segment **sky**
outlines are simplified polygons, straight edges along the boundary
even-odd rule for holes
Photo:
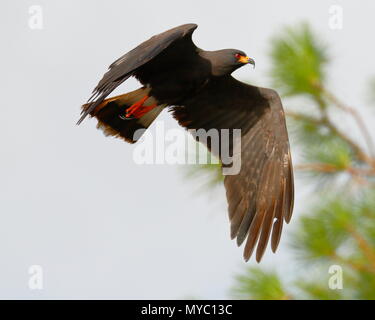
[[[256,60],[257,69],[243,68],[234,73],[235,78],[266,87],[272,83],[268,73],[270,67],[269,52],[271,39],[287,25],[296,25],[302,21],[308,22],[329,48],[332,60],[328,75],[329,88],[347,102],[362,110],[366,103],[366,84],[375,73],[375,46],[369,35],[375,28],[373,1],[303,1],[297,0],[225,1],[221,0],[189,1],[126,1],[60,0],[46,1],[6,0],[1,3],[0,36],[2,41],[0,85],[2,89],[0,138],[1,143],[0,172],[0,299],[177,299],[189,297],[212,299],[229,298],[235,275],[256,264],[253,260],[246,264],[242,259],[242,249],[230,240],[224,188],[219,188],[213,195],[202,191],[198,182],[186,180],[182,165],[137,165],[132,159],[135,146],[107,137],[95,129],[96,120],[87,120],[79,127],[75,125],[80,109],[111,62],[154,34],[185,23],[196,23],[200,25],[192,37],[196,45],[207,50],[239,48]],[[302,210],[307,188],[297,179],[296,209],[290,226],[286,226],[277,255],[267,252],[260,266],[284,273],[298,267],[287,249],[288,235]],[[343,10],[343,29],[329,28],[331,5],[339,5]],[[31,289],[30,281],[33,265],[40,266],[43,273],[42,289]],[[42,9],[43,24],[39,30],[31,19],[34,5]],[[129,80],[113,93],[129,92],[139,86],[135,80]],[[179,128],[166,111],[160,117],[167,128]]]

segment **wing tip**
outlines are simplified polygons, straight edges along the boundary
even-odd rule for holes
[[[81,106],[81,116],[76,123],[76,125],[80,125],[83,121],[90,113],[95,107],[93,109],[93,105],[92,103],[88,103]]]
[[[198,28],[198,25],[195,23],[188,23],[183,25],[181,25],[190,29],[188,30],[194,30]]]
[[[76,123],[77,127],[78,126],[82,123],[85,118],[86,118],[87,114],[83,114]]]

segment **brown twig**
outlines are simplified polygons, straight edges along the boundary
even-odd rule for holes
[[[299,119],[303,120],[308,121],[317,125],[321,125],[327,127],[330,131],[348,144],[356,155],[358,159],[372,167],[375,168],[375,160],[367,155],[358,144],[357,144],[350,138],[336,127],[329,118],[329,117],[322,113],[322,117],[318,118],[299,113],[293,112],[291,111],[287,111],[286,114],[291,117],[298,120]]]
[[[356,168],[349,166],[344,168],[340,168],[336,166],[330,164],[324,163],[308,163],[306,164],[299,164],[294,166],[296,170],[315,171],[315,172],[330,173],[345,172],[351,175],[356,182],[361,185],[369,185],[369,181],[364,178],[368,175],[375,175],[375,171],[371,169],[367,170],[366,169]]]
[[[334,165],[325,163],[309,163],[305,164],[300,164],[295,166],[296,169],[303,170],[309,170],[322,172],[331,173],[341,171],[346,171],[352,175],[361,175],[359,176],[375,175],[375,170],[371,168],[370,169],[364,168],[356,168],[351,166],[343,167],[338,167]]]
[[[352,236],[355,240],[358,246],[362,251],[374,270],[375,270],[375,253],[373,249],[368,243],[353,227],[349,226],[347,228],[348,231]]]
[[[346,135],[344,135],[353,148],[354,145],[357,145],[354,149],[362,161],[366,162],[373,167],[375,167],[375,151],[374,143],[372,139],[371,135],[365,123],[360,115],[357,110],[353,108],[348,106],[340,101],[337,97],[325,88],[321,83],[317,82],[313,82],[311,85],[317,89],[334,105],[340,109],[350,114],[354,119],[356,121],[360,131],[361,131],[370,152],[370,157],[355,143]],[[325,102],[319,97],[317,101],[320,110],[324,118],[333,131],[337,131],[340,135],[342,134],[334,124],[330,120],[328,116],[327,111],[325,107]]]
[[[371,156],[373,159],[375,156],[375,147],[370,133],[363,119],[359,113],[355,108],[348,106],[341,101],[333,94],[329,91],[323,87],[321,87],[321,89],[323,93],[331,103],[332,103],[337,107],[342,110],[350,114],[354,119],[357,123],[358,127],[362,133],[363,136],[365,140]]]
[[[329,257],[333,260],[341,264],[346,265],[353,269],[354,270],[361,272],[364,272],[375,273],[375,270],[370,266],[359,264],[344,258],[340,256],[335,253],[332,253]]]

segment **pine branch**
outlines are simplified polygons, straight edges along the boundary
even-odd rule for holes
[[[355,179],[359,184],[367,186],[370,184],[366,179],[369,175],[375,176],[375,169],[369,168],[371,169],[356,168],[352,166],[348,166],[344,168],[339,168],[336,166],[326,163],[306,163],[304,164],[298,164],[293,167],[297,170],[308,171],[320,172],[325,173],[332,173],[345,172],[351,175],[353,179]]]
[[[358,159],[370,166],[375,168],[375,164],[374,160],[370,157],[363,151],[361,147],[345,134],[337,128],[335,124],[331,121],[327,114],[320,118],[318,118],[300,113],[290,111],[286,111],[286,115],[291,117],[297,120],[301,120],[308,121],[316,125],[325,127],[331,131],[331,133],[335,135],[348,144],[355,154]]]
[[[341,101],[333,94],[325,88],[323,86],[319,86],[319,87],[322,92],[327,98],[331,103],[340,109],[350,114],[356,122],[358,127],[362,133],[367,145],[370,152],[371,157],[375,159],[375,148],[373,140],[369,131],[363,119],[359,113],[355,108],[348,106]],[[373,161],[374,163],[374,159],[370,159]]]

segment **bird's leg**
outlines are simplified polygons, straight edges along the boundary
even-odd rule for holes
[[[157,105],[158,104],[154,104],[149,106],[144,106],[143,103],[150,97],[147,95],[144,97],[136,102],[128,108],[126,109],[125,113],[125,117],[121,116],[120,116],[122,119],[129,120],[136,118],[140,118],[141,117],[152,109],[156,107]]]
[[[126,117],[130,116],[138,109],[143,106],[143,103],[150,97],[147,95],[141,99],[140,100],[136,102],[128,108],[126,109],[125,114],[126,112]]]
[[[152,104],[154,105],[147,106],[143,106],[139,109],[134,112],[133,115],[136,118],[140,118],[154,108],[157,107],[157,104]]]

